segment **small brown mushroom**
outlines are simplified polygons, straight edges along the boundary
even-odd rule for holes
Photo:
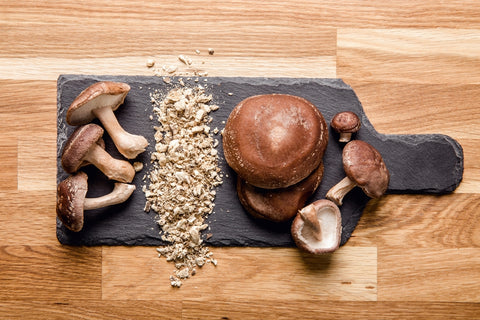
[[[110,179],[122,182],[132,182],[135,175],[135,171],[133,167],[128,161],[116,159],[110,156],[110,154],[104,150],[103,136],[104,130],[99,126],[95,124],[88,124],[79,127],[74,131],[67,141],[64,148],[61,159],[62,166],[67,173],[74,173],[81,167],[89,164],[93,164],[100,170]]]
[[[117,82],[101,81],[90,86],[80,93],[72,103],[67,111],[66,118],[67,123],[74,126],[81,125],[91,122],[95,118],[99,119],[111,137],[120,153],[129,159],[134,159],[139,154],[143,152],[148,145],[148,141],[143,136],[130,134],[123,129],[117,120],[114,111],[123,103],[126,96],[130,89],[129,84]]]
[[[91,210],[105,207],[125,202],[131,195],[135,189],[135,185],[120,183],[115,183],[113,191],[106,195],[96,198],[86,198],[86,194],[88,190],[88,176],[83,172],[79,172],[71,175],[63,181],[57,186],[57,203],[56,208],[57,216],[62,223],[69,229],[75,232],[82,230],[84,223],[84,210]]]
[[[327,193],[326,198],[334,202],[338,205],[342,205],[343,199],[346,194],[356,186],[362,188],[366,195],[372,198],[378,198],[384,194],[388,187],[390,176],[382,157],[378,151],[372,146],[366,142],[359,140],[354,140],[347,143],[343,150],[343,165],[346,177],[330,189]]]
[[[332,252],[339,248],[341,237],[342,228],[341,221],[341,214],[339,208],[332,202],[328,200],[322,199],[316,201],[300,210],[292,223],[291,230],[292,237],[298,248],[313,254],[322,254]]]
[[[315,191],[318,187],[323,177],[323,161],[316,170],[305,179],[294,185],[286,188],[276,189],[265,189],[256,187],[249,184],[238,176],[237,183],[237,193],[242,206],[254,217],[268,220],[276,222],[281,222],[289,220],[295,216],[298,210],[302,208],[307,200]]]
[[[339,142],[347,142],[351,140],[352,134],[358,131],[361,126],[361,122],[358,116],[353,112],[349,111],[345,111],[336,114],[332,119],[330,125],[336,132],[340,134]]]

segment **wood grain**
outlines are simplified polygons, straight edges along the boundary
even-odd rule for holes
[[[174,267],[163,259],[156,257],[154,248],[139,248],[107,247],[103,250],[103,298],[108,299],[133,299],[150,300],[161,295],[174,299],[208,300],[210,296],[216,299],[228,299],[233,296],[243,300],[255,296],[268,300],[277,298],[280,291],[283,299],[292,300],[299,300],[307,296],[313,300],[375,300],[377,287],[376,248],[363,247],[343,248],[337,254],[316,257],[301,253],[295,249],[255,248],[211,248],[215,258],[219,262],[216,267],[210,264],[198,269],[196,275],[184,283],[180,291],[169,286],[169,277]],[[140,271],[137,266],[124,263],[132,256],[145,267]],[[210,294],[204,295],[204,290],[208,290]]]
[[[480,248],[454,248],[450,249],[420,248],[409,249],[405,248],[380,248],[378,254],[378,277],[379,281],[378,300],[403,301],[413,300],[418,301],[437,301],[480,302],[480,285],[478,281],[480,270],[478,266],[480,262]],[[402,261],[401,266],[397,261]],[[401,283],[397,279],[402,279]]]
[[[52,246],[44,245],[33,246],[16,244],[16,245],[0,247],[0,281],[2,285],[0,289],[0,300],[7,300],[38,300],[89,299],[101,299],[101,248],[74,248],[64,247],[57,244]]]
[[[333,319],[479,319],[480,169],[480,2],[473,0],[436,1],[432,0],[384,1],[251,1],[154,1],[126,0],[46,1],[0,1],[0,182],[0,319],[259,319]],[[55,235],[56,105],[56,78],[65,73],[151,75],[163,65],[177,65],[179,73],[186,75],[193,71],[178,61],[178,54],[191,55],[195,68],[207,71],[210,76],[340,77],[354,88],[373,126],[380,132],[388,134],[444,133],[461,142],[465,156],[463,181],[454,193],[446,195],[390,195],[370,201],[358,226],[348,244],[331,256],[311,257],[291,248],[211,248],[219,266],[206,265],[179,290],[171,288],[168,279],[174,267],[158,256],[154,247],[66,247],[59,244]],[[148,58],[156,59],[156,67],[149,69],[144,65]],[[215,48],[214,56],[207,55],[207,48]]]

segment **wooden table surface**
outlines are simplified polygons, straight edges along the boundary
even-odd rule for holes
[[[480,1],[266,1],[136,1],[72,0],[54,1],[0,0],[0,258],[0,319],[326,319],[343,317],[347,319],[469,319],[480,318]],[[374,127],[380,132],[394,134],[441,133],[450,135],[464,147],[464,179],[455,192],[445,195],[390,195],[370,201],[350,241],[333,255],[313,257],[292,248],[212,248],[219,266],[207,265],[179,289],[170,288],[168,277],[175,267],[158,257],[154,247],[70,247],[59,245],[55,233],[56,117],[56,79],[61,73],[154,75],[145,65],[147,58],[154,58],[158,64],[177,64],[179,54],[188,55],[211,76],[321,77],[341,78],[353,87]],[[215,50],[214,56],[207,55],[208,47]]]

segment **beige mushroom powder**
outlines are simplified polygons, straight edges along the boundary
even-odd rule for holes
[[[147,198],[145,211],[153,210],[158,214],[157,221],[162,231],[162,239],[170,244],[157,249],[160,255],[176,265],[170,280],[172,286],[180,287],[183,280],[195,274],[197,268],[209,263],[216,264],[209,249],[203,245],[202,235],[209,228],[204,219],[214,210],[215,188],[222,183],[216,147],[219,141],[214,136],[218,129],[213,130],[209,126],[212,120],[208,113],[218,109],[217,105],[211,104],[212,96],[206,94],[202,87],[179,86],[164,94],[156,90],[150,94],[154,113],[159,126],[155,125],[155,150],[151,155],[152,168],[147,175],[149,183],[143,189]]]

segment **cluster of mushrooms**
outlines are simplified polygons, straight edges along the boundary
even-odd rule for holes
[[[142,136],[128,133],[120,125],[114,113],[117,108],[122,105],[127,94],[130,90],[130,86],[126,83],[102,81],[93,84],[81,92],[72,103],[66,113],[66,122],[72,126],[78,126],[66,141],[61,158],[61,162],[64,172],[71,174],[57,186],[57,204],[56,208],[57,216],[65,227],[75,232],[82,230],[84,223],[84,210],[91,210],[105,207],[121,203],[127,200],[135,189],[135,185],[131,184],[136,172],[133,166],[129,161],[114,158],[106,151],[103,136],[105,128],[119,152],[127,159],[134,159],[148,147],[148,141]],[[96,198],[86,198],[88,187],[88,174],[79,170],[86,165],[94,165],[109,179],[116,181],[112,193]],[[101,122],[104,128],[94,123],[90,123],[96,118]]]
[[[342,159],[346,177],[328,191],[326,198],[318,200],[306,206],[306,202],[315,192],[322,180],[324,171],[323,158],[328,142],[328,128],[323,116],[316,106],[307,100],[297,96],[284,94],[264,94],[250,97],[240,102],[232,111],[227,121],[223,134],[223,143],[225,158],[228,164],[237,174],[237,194],[242,205],[253,217],[278,222],[286,222],[292,220],[291,229],[292,237],[299,248],[314,254],[322,254],[335,251],[340,245],[342,228],[340,207],[345,195],[356,186],[361,187],[368,197],[377,198],[384,194],[387,189],[389,181],[389,173],[379,152],[368,143],[360,140],[351,140],[352,134],[358,131],[361,125],[358,116],[352,112],[343,112],[336,114],[329,125],[339,134],[341,143],[346,143],[343,149]]]

